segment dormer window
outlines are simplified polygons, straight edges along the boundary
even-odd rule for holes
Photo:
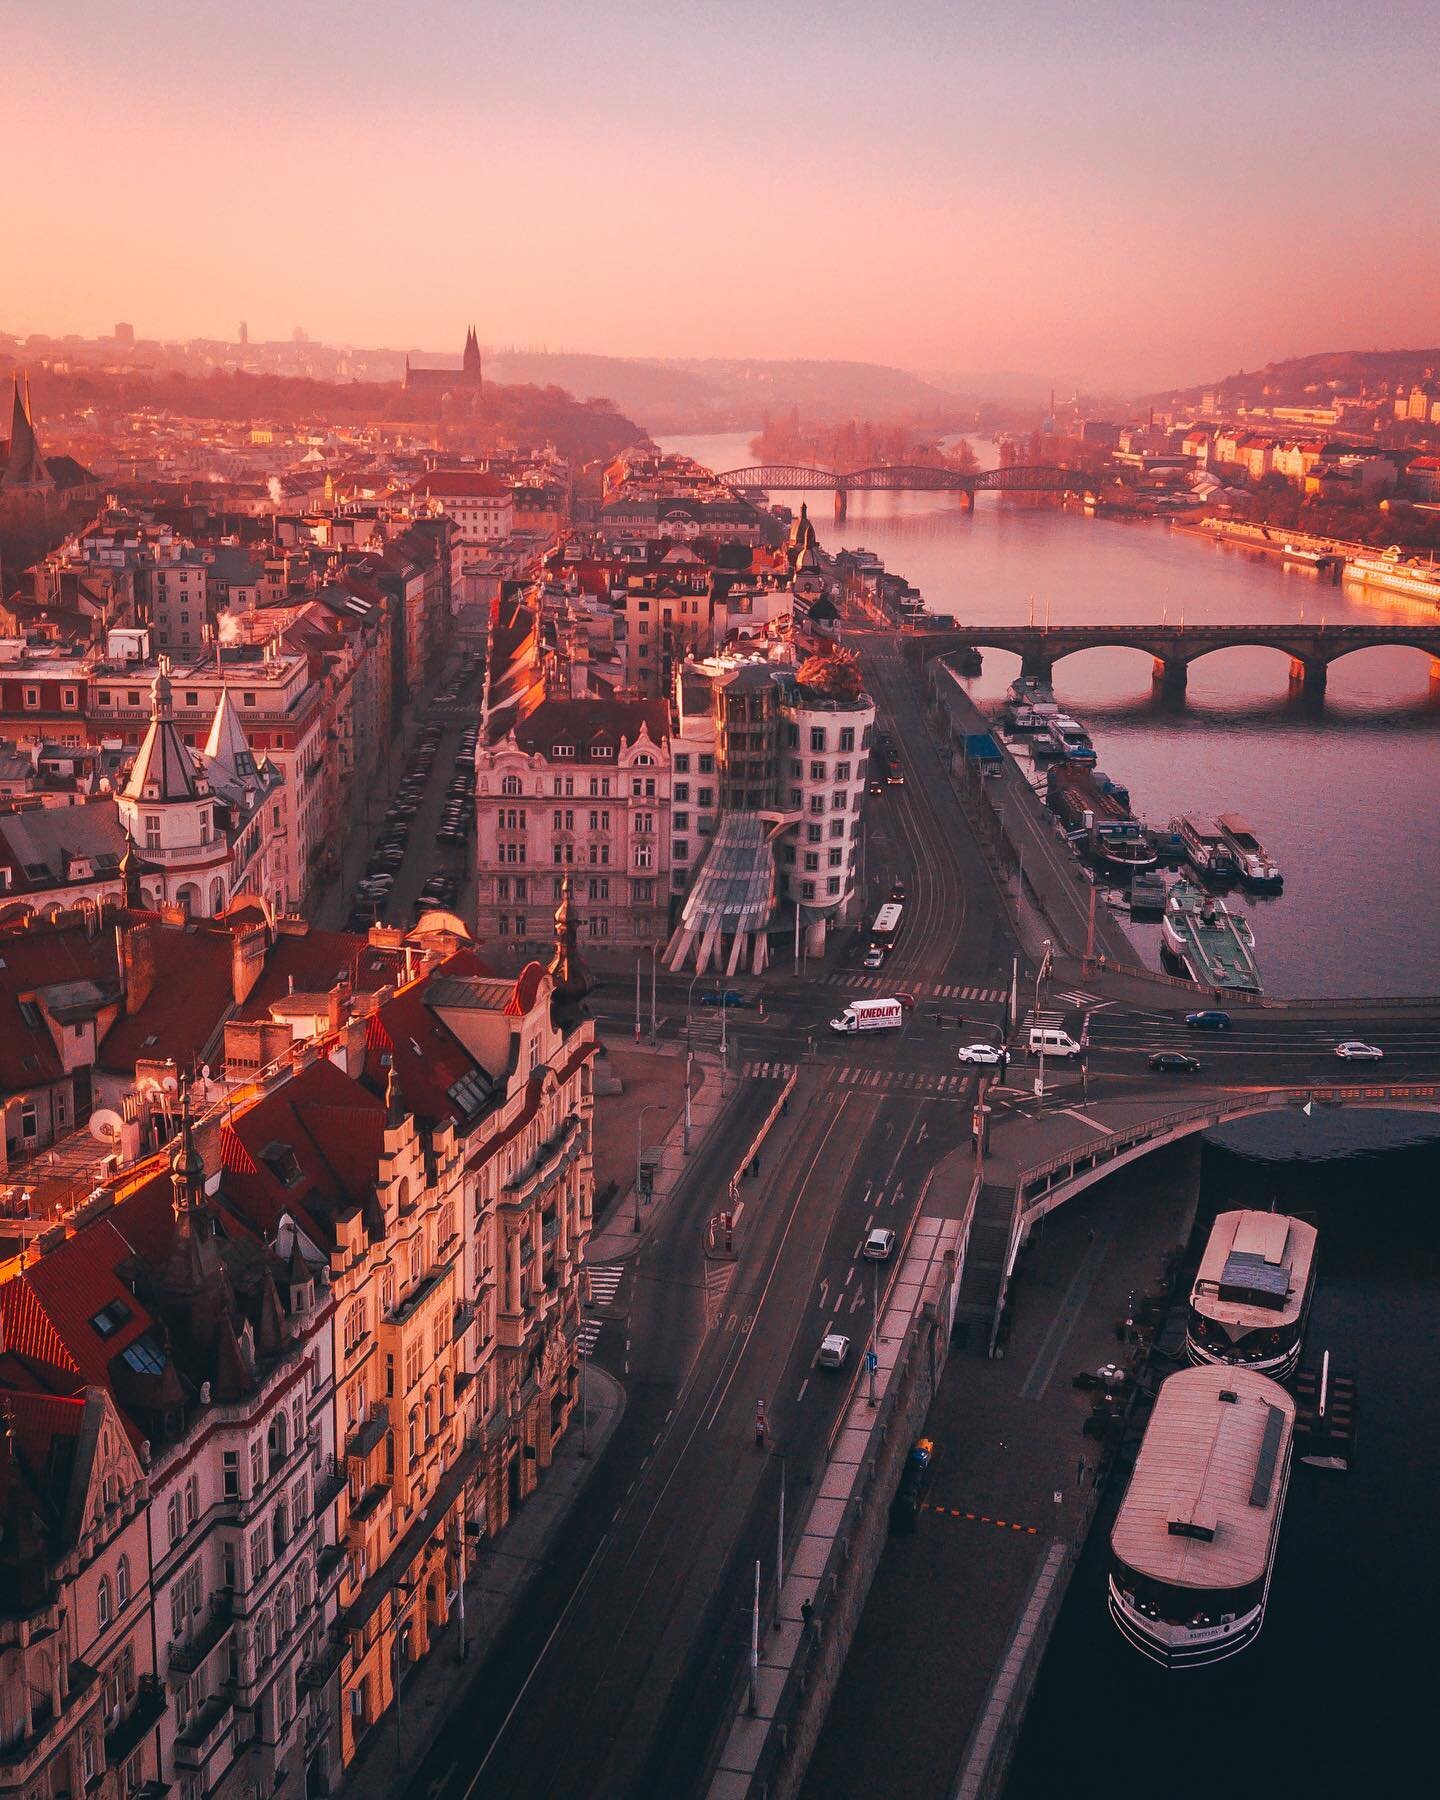
[[[289,1187],[299,1180],[302,1172],[293,1148],[287,1144],[272,1141],[261,1153],[261,1160],[269,1170],[284,1186]]]
[[[575,755],[575,746],[571,744],[557,744],[552,747],[552,755],[554,759],[572,759]]]

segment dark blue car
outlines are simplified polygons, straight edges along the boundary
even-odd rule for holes
[[[1231,1028],[1232,1022],[1230,1015],[1223,1010],[1209,1009],[1186,1014],[1185,1022],[1187,1026],[1196,1029],[1223,1031]]]

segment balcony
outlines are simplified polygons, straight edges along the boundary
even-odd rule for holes
[[[363,1535],[365,1528],[374,1517],[389,1491],[387,1485],[377,1484],[369,1488],[351,1505],[346,1528],[346,1542],[352,1542]]]
[[[59,1715],[53,1711],[48,1696],[42,1701],[37,1698],[33,1706],[30,1731],[0,1746],[0,1771],[14,1770],[52,1749],[54,1741],[73,1726],[76,1706],[88,1698],[99,1678],[97,1670],[78,1658],[72,1658],[69,1667],[69,1685],[63,1696]]]
[[[183,1731],[175,1738],[174,1757],[177,1768],[198,1769],[203,1767],[229,1730],[233,1729],[235,1707],[233,1697],[223,1690],[209,1698]],[[110,1743],[107,1738],[107,1756]]]
[[[384,1401],[374,1401],[367,1417],[346,1443],[345,1454],[347,1459],[364,1459],[382,1442],[389,1428],[388,1407]]]
[[[526,1205],[540,1192],[547,1188],[564,1170],[577,1152],[582,1126],[580,1118],[572,1115],[549,1140],[540,1145],[526,1169],[517,1174],[502,1190],[499,1204],[512,1208]]]
[[[303,1691],[314,1691],[324,1687],[339,1668],[347,1647],[344,1637],[337,1635],[315,1656],[305,1663],[299,1671],[298,1684]]]
[[[163,1680],[152,1674],[143,1674],[139,1677],[137,1693],[130,1712],[105,1738],[106,1762],[111,1767],[122,1765],[140,1744],[148,1731],[155,1726],[166,1710],[166,1692]]]
[[[191,1674],[227,1637],[234,1623],[233,1590],[224,1589],[211,1596],[208,1614],[185,1643],[171,1643],[168,1655],[168,1667],[173,1674]]]
[[[347,1477],[338,1460],[333,1457],[327,1459],[315,1484],[314,1495],[314,1509],[318,1513],[329,1507],[344,1490],[347,1484]]]

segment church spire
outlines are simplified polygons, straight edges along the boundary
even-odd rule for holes
[[[9,453],[5,466],[0,472],[0,488],[12,491],[50,490],[55,484],[42,457],[33,422],[28,377],[22,390],[21,379],[17,370],[13,379],[12,416]]]
[[[462,363],[463,373],[478,385],[482,375],[482,359],[475,328],[472,323],[469,329],[465,344]]]

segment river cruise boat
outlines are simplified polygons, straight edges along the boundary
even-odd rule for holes
[[[1108,1602],[1111,1617],[1124,1637],[1149,1660],[1169,1669],[1201,1667],[1233,1656],[1256,1640],[1263,1623],[1290,1473],[1296,1406],[1289,1393],[1266,1377],[1244,1368],[1211,1366],[1180,1370],[1161,1385],[1123,1502],[1112,1531]]]
[[[1162,918],[1166,900],[1167,890],[1165,879],[1157,868],[1144,873],[1136,874],[1130,882],[1129,909],[1132,918]]]
[[[1078,721],[1063,713],[1056,713],[1047,723],[1037,745],[1037,753],[1060,757],[1069,762],[1093,765],[1097,761],[1096,752],[1088,734]]]
[[[1349,557],[1343,565],[1343,579],[1424,599],[1440,605],[1440,566],[1432,557],[1424,561],[1406,556],[1397,545],[1380,552],[1362,552]]]
[[[1235,813],[1223,813],[1216,820],[1224,843],[1232,853],[1242,884],[1251,891],[1277,893],[1283,886],[1283,874],[1278,864],[1267,854],[1254,831],[1242,817]]]
[[[1263,989],[1253,953],[1254,937],[1248,922],[1193,883],[1182,879],[1173,884],[1167,896],[1161,930],[1163,951],[1185,975],[1200,985],[1219,991],[1260,993]]]
[[[1060,712],[1050,683],[1036,678],[1021,676],[1012,681],[1007,690],[1003,711],[1007,723],[1012,731],[1027,733],[1043,731]]]
[[[1177,836],[1183,848],[1185,857],[1195,871],[1204,880],[1223,882],[1233,879],[1237,872],[1236,858],[1215,820],[1197,815],[1187,815],[1171,822],[1171,829]]]
[[[1187,1323],[1186,1353],[1192,1363],[1238,1365],[1284,1381],[1297,1367],[1314,1286],[1317,1233],[1312,1225],[1279,1213],[1233,1211],[1220,1214],[1214,1222],[1191,1293]]]

